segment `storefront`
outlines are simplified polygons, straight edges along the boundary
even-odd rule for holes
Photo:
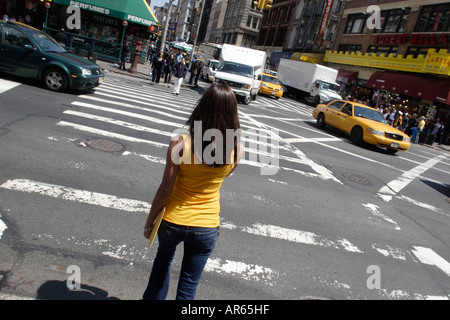
[[[127,0],[129,1],[115,0],[104,1],[96,0],[84,0],[80,1],[66,0],[50,0],[46,2],[47,6],[45,31],[53,36],[63,28],[68,38],[68,47],[72,50],[83,53],[87,55],[94,53],[104,60],[115,61],[119,61],[124,44],[132,45],[138,40],[142,42],[142,52],[146,51],[151,34],[156,31],[158,22],[149,6],[145,0]],[[66,22],[72,17],[73,13],[66,13],[68,6],[75,6],[81,8],[81,28],[70,30]]]

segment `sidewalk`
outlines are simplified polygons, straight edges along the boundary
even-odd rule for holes
[[[118,63],[102,61],[98,59],[96,62],[104,72],[107,77],[107,73],[115,73],[129,76],[145,80],[152,81],[152,77],[150,73],[152,69],[149,62],[142,64],[138,63],[137,68],[137,73],[132,73],[128,71],[131,67],[131,63],[126,63],[127,70],[123,70],[119,69],[119,65]],[[183,81],[182,86],[192,88],[193,86],[188,84],[190,73],[188,72],[185,77]],[[161,77],[160,83],[162,84],[165,80]],[[200,88],[202,86],[200,80],[198,83]],[[173,81],[171,85],[173,85]]]

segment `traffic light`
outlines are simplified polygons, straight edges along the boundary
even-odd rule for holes
[[[260,0],[256,0],[258,1],[253,1],[253,5],[257,8],[260,8]]]
[[[272,8],[273,0],[265,0],[264,3],[265,1],[263,8],[264,11],[266,9],[269,10]]]
[[[254,6],[262,10],[270,9],[272,8],[273,0],[258,0],[253,2]]]

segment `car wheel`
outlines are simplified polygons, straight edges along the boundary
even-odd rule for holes
[[[44,85],[49,89],[53,91],[59,91],[57,92],[63,91],[67,88],[68,84],[67,76],[66,76],[64,72],[58,69],[50,69],[45,72],[43,80],[44,80]]]
[[[363,131],[361,127],[354,127],[351,132],[351,139],[352,143],[356,145],[360,145],[363,141]]]
[[[317,118],[317,126],[320,128],[324,128],[325,126],[325,118],[323,113],[320,113]]]
[[[249,94],[248,96],[245,96],[243,101],[245,105],[249,105],[252,100],[252,98]]]

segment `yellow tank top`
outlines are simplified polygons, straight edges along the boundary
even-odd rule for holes
[[[222,167],[214,168],[201,164],[194,163],[194,156],[191,147],[191,143],[187,136],[183,134],[184,148],[178,173],[171,197],[166,205],[166,211],[164,216],[164,220],[176,224],[186,226],[212,228],[218,227],[220,223],[219,219],[220,207],[220,189],[224,180],[233,168],[234,164],[229,164]]]

